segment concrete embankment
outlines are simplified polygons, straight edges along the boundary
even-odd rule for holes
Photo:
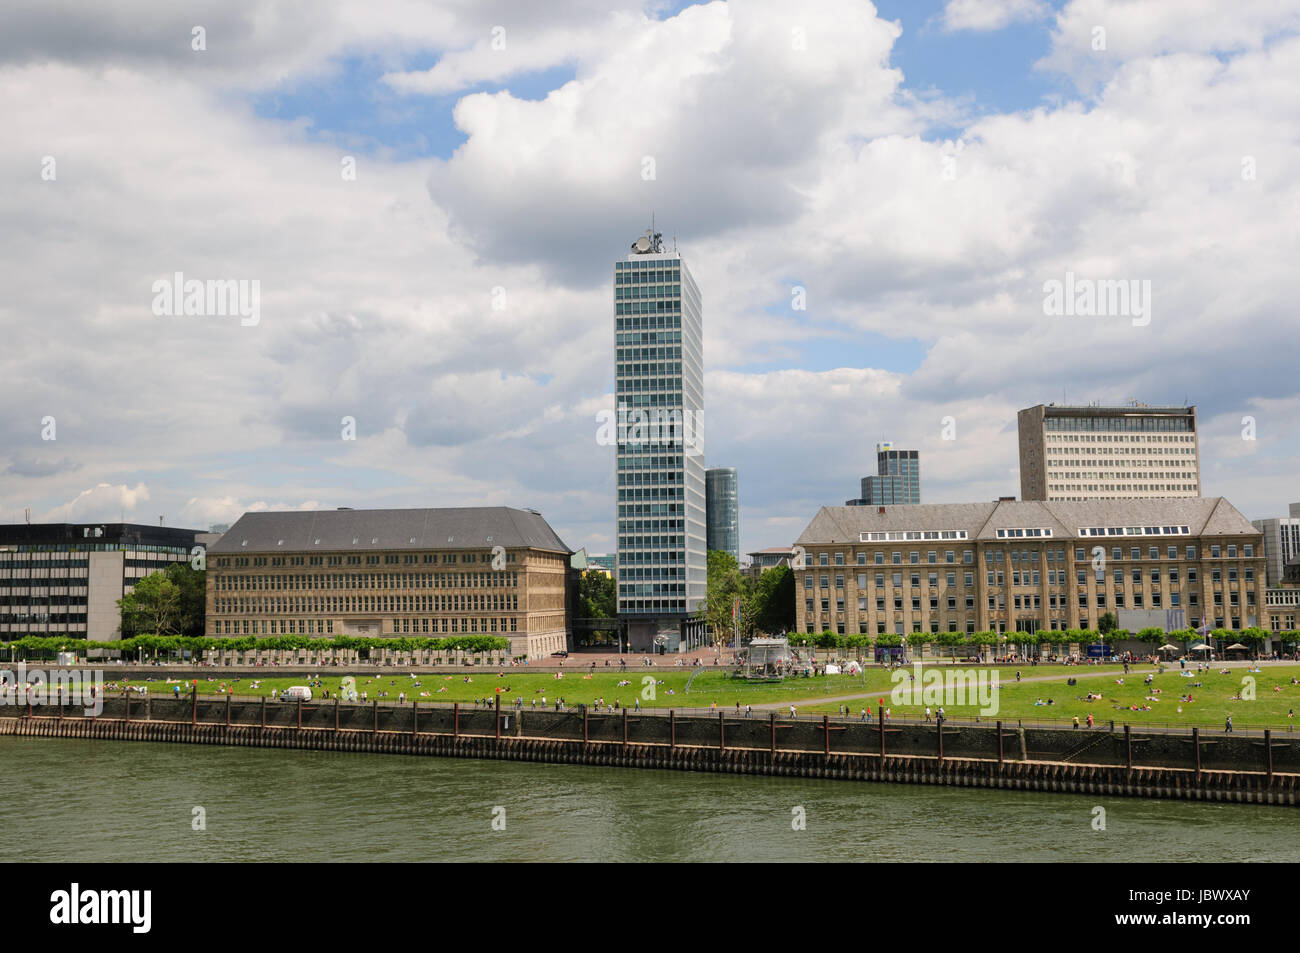
[[[1261,739],[1210,733],[1146,734],[1138,730],[1020,728],[1005,726],[884,725],[830,719],[780,719],[773,713],[747,718],[727,714],[686,716],[669,712],[500,711],[472,706],[306,703],[184,697],[105,699],[101,715],[89,717],[79,708],[23,708],[0,712],[0,735],[165,742],[475,758],[836,779],[987,787],[1067,793],[1295,805],[1300,788],[1300,738],[1268,735]]]

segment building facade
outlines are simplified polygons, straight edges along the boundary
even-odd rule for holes
[[[1121,407],[1070,407],[1047,404],[1019,410],[1018,423],[1021,493],[1022,500],[1063,501],[1181,498],[1201,496],[1196,407],[1159,408],[1138,404]]]
[[[571,552],[537,512],[503,507],[273,512],[244,514],[208,551],[207,634],[214,636],[330,635],[445,637],[455,635],[494,635],[509,638],[512,655],[538,658],[568,648],[572,601]]]
[[[1262,624],[1265,588],[1261,535],[1225,498],[1077,503],[1006,501],[992,503],[822,508],[797,541],[805,551],[804,569],[796,568],[796,615],[798,631],[879,634],[1080,629],[1095,628],[1103,614],[1131,609],[1162,611],[1166,630],[1200,627],[1239,629]]]
[[[918,451],[895,449],[888,443],[880,443],[876,445],[877,455],[877,474],[861,478],[860,498],[846,501],[846,505],[855,506],[921,504],[921,493]]]
[[[709,468],[706,472],[706,523],[707,550],[728,552],[739,562],[738,491],[738,477],[736,468]]]
[[[117,601],[134,591],[134,584],[147,575],[192,558],[196,540],[200,542],[207,536],[199,531],[142,524],[109,523],[81,524],[17,524],[0,526],[0,638],[11,640],[27,635],[66,635],[71,638],[105,641],[120,639],[121,615]]]
[[[703,627],[693,620],[706,595],[706,494],[704,472],[702,302],[698,287],[680,255],[664,250],[660,234],[652,232],[634,242],[630,255],[614,265],[615,381],[618,427],[616,460],[618,612],[626,622],[633,650],[650,650],[657,642],[676,645],[703,640]]]
[[[1263,542],[1266,564],[1268,585],[1272,587],[1279,586],[1282,580],[1285,565],[1300,557],[1300,503],[1292,503],[1289,507],[1289,517],[1255,520],[1251,522],[1263,535]]]

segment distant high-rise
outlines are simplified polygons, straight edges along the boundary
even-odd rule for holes
[[[697,644],[704,639],[704,625],[694,618],[706,597],[706,548],[703,419],[703,351],[701,294],[688,268],[676,251],[664,251],[660,234],[651,230],[633,244],[631,253],[613,267],[616,344],[615,390],[618,424],[616,464],[618,612],[627,625],[631,649],[645,652],[657,645]]]
[[[920,504],[921,500],[919,462],[919,451],[894,449],[890,443],[878,443],[876,447],[877,453],[877,475],[862,477],[860,498],[846,501],[846,505]]]
[[[706,472],[706,505],[707,549],[727,552],[739,561],[738,496],[738,478],[736,468],[709,468]]]
[[[1021,494],[1022,500],[1063,501],[1138,499],[1201,496],[1195,407],[1151,407],[1137,402],[1123,407],[1037,405],[1018,412]]]
[[[1289,517],[1253,520],[1252,525],[1262,532],[1267,584],[1270,588],[1279,586],[1282,582],[1285,565],[1300,556],[1300,503],[1291,503],[1289,509]]]

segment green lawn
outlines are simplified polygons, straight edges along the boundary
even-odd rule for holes
[[[1016,683],[1001,676],[997,715],[981,715],[981,720],[1016,720],[1070,723],[1076,714],[1084,724],[1089,713],[1100,723],[1169,724],[1223,728],[1226,715],[1231,714],[1235,727],[1286,727],[1294,724],[1287,711],[1300,708],[1300,685],[1291,684],[1291,677],[1300,677],[1300,665],[1267,667],[1257,674],[1238,667],[1219,675],[1219,666],[1183,678],[1176,666],[1154,677],[1150,687],[1139,672],[1125,676],[1115,671],[1098,678],[1080,677],[1077,686],[1067,686],[1066,679],[1080,674],[1095,673],[1097,669],[1062,669],[1051,681]],[[892,705],[887,693],[884,701],[893,716],[922,716],[925,705]],[[978,713],[978,706],[944,705],[951,718],[974,718]],[[801,712],[837,712],[838,705],[833,703],[800,708]],[[1253,677],[1255,699],[1231,697],[1240,694],[1245,696],[1243,678]],[[857,715],[863,702],[849,702],[851,712]],[[1103,696],[1100,700],[1086,701],[1089,692]],[[1193,701],[1179,701],[1189,691]],[[1051,698],[1053,705],[1036,705]],[[1035,675],[1044,673],[1042,668],[1031,671]]]
[[[594,673],[566,669],[561,680],[551,674],[514,669],[477,668],[471,672],[414,674],[407,672],[364,673],[355,677],[357,692],[365,692],[368,700],[396,701],[403,690],[407,701],[442,702],[465,702],[492,697],[500,686],[503,707],[521,697],[526,708],[544,696],[551,706],[561,696],[569,706],[602,698],[609,704],[632,705],[638,697],[642,708],[709,708],[712,704],[732,708],[739,704],[793,703],[803,708],[805,700],[868,693],[887,693],[893,684],[887,671],[874,667],[858,676],[839,675],[788,679],[781,683],[749,682],[730,678],[724,671],[700,670],[687,695],[685,688],[693,670],[673,667],[644,668],[632,665],[624,672],[597,669]],[[328,689],[332,697],[339,689],[342,675],[328,674],[312,680],[304,676],[233,677],[199,676],[199,693],[205,695],[269,696],[273,688],[280,692],[293,685],[311,684],[317,699]],[[150,682],[107,682],[109,693],[123,684],[146,685],[150,694],[173,694],[173,685],[161,680]],[[1046,673],[1044,668],[1021,667],[1026,676]],[[1015,668],[1000,669],[1002,680],[1013,680]],[[1071,670],[1094,672],[1106,669]],[[648,677],[656,684],[645,684]]]

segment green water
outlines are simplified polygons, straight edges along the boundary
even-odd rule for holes
[[[1215,804],[541,764],[204,746],[3,737],[0,742],[4,797],[0,799],[0,844],[38,844],[41,859],[65,861],[713,861],[1300,861],[1300,816],[1294,808]],[[206,831],[191,829],[196,806],[205,809]],[[1093,830],[1095,806],[1105,808],[1106,831]],[[806,830],[793,830],[796,806],[805,809]],[[504,808],[504,830],[492,829],[496,807]]]

